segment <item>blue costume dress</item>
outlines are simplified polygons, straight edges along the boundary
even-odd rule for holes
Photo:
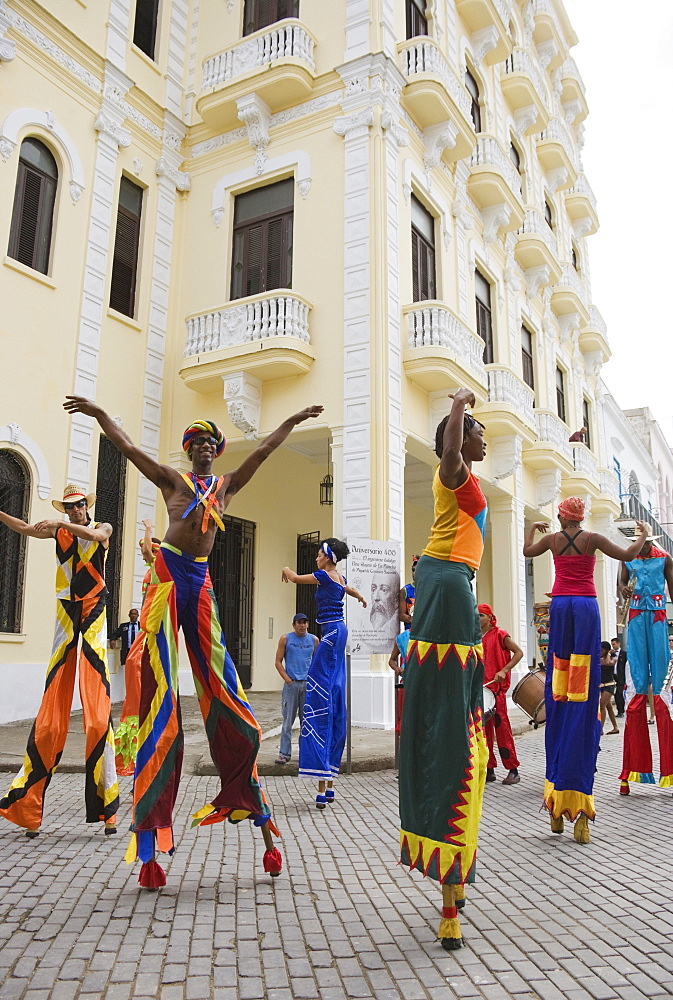
[[[328,781],[338,775],[346,738],[346,669],[345,650],[348,633],[344,620],[344,586],[333,580],[325,570],[316,570],[314,574],[318,585],[315,595],[317,610],[317,621],[321,631],[321,638],[312,660],[307,679],[306,697],[299,749],[299,777]]]

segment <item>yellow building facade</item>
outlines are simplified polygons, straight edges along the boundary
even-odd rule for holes
[[[290,628],[297,594],[280,583],[280,570],[326,535],[396,541],[403,548],[403,568],[424,546],[431,521],[434,429],[459,384],[473,389],[489,448],[480,473],[489,504],[486,552],[476,587],[532,661],[537,656],[531,622],[533,604],[551,588],[550,564],[527,565],[521,553],[526,520],[550,518],[560,497],[579,493],[588,499],[589,527],[606,532],[619,509],[616,481],[601,450],[600,368],[609,356],[605,325],[591,298],[586,238],[598,228],[595,199],[581,164],[583,122],[588,112],[582,80],[569,51],[577,41],[560,0],[341,0],[222,1],[184,0],[72,0],[67,4],[0,2],[0,237],[7,249],[0,272],[3,393],[0,408],[0,507],[11,494],[32,522],[47,516],[66,481],[99,491],[98,516],[112,517],[118,542],[113,566],[117,618],[139,600],[143,568],[138,549],[142,518],[152,518],[161,536],[166,518],[153,486],[113,456],[88,418],[68,418],[59,405],[68,392],[94,397],[144,449],[164,462],[186,469],[181,431],[197,416],[218,421],[229,441],[215,471],[229,469],[288,415],[314,402],[326,407],[320,419],[298,429],[229,507],[228,540],[219,542],[212,571],[232,654],[254,691],[280,687],[273,660],[279,636]],[[31,539],[22,553],[3,536],[5,593],[0,634],[1,719],[30,717],[38,704],[51,642],[54,565],[50,544]],[[352,657],[353,720],[360,725],[393,724],[392,677],[384,656]],[[613,571],[599,555],[597,579],[603,614],[612,610]],[[115,699],[124,693],[116,652],[110,653]],[[321,504],[321,480],[333,475],[333,505]],[[568,441],[584,425],[589,443]]]

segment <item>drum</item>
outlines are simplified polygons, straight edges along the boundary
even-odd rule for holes
[[[537,637],[537,642],[540,650],[542,666],[546,665],[549,637],[549,628],[550,602],[540,602],[533,605],[533,624]]]
[[[512,692],[512,701],[522,709],[529,717],[535,729],[540,725],[544,724],[546,717],[545,711],[544,694],[546,674],[545,670],[539,669],[531,671],[520,680]]]
[[[492,690],[488,686],[483,686],[483,704],[484,708],[483,715],[483,721],[484,723],[490,720],[495,713],[495,696]]]

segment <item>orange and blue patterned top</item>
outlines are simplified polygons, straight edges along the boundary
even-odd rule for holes
[[[433,490],[435,518],[428,543],[423,554],[437,559],[467,564],[475,570],[479,569],[484,547],[485,522],[487,513],[487,500],[480,487],[478,478],[471,472],[465,482],[455,490],[445,487],[439,478],[439,466],[433,478]]]

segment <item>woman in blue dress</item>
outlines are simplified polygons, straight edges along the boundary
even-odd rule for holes
[[[345,651],[348,633],[344,620],[344,595],[354,596],[366,608],[366,600],[346,582],[335,566],[349,554],[348,546],[340,539],[330,538],[320,543],[316,559],[317,569],[313,574],[298,575],[287,566],[282,571],[282,581],[297,584],[317,584],[315,599],[317,607],[317,619],[321,632],[321,640],[314,654],[307,678],[306,697],[299,749],[299,776],[318,780],[317,808],[322,809],[334,800],[333,777],[338,775],[346,737],[346,670]]]

